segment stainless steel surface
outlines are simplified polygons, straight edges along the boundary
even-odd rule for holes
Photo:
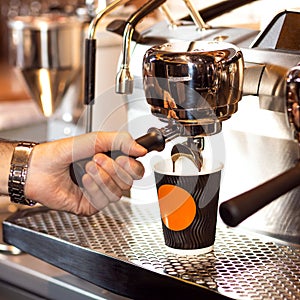
[[[88,104],[90,105],[87,105],[86,110],[86,125],[85,132],[87,133],[92,132],[93,116],[93,108],[92,104]]]
[[[32,209],[24,215],[17,215],[4,223],[5,232],[8,239],[16,245],[44,260],[48,261],[53,259],[52,263],[101,286],[103,284],[111,288],[120,288],[119,293],[125,292],[132,298],[147,298],[156,288],[154,281],[155,275],[162,280],[180,279],[185,281],[177,281],[178,285],[182,284],[187,293],[197,287],[199,297],[209,290],[213,300],[215,296],[223,296],[232,299],[300,299],[300,250],[299,245],[278,242],[267,237],[236,229],[230,229],[218,224],[214,251],[204,255],[196,255],[174,254],[164,243],[159,215],[158,203],[145,205],[132,203],[125,199],[106,208],[100,213],[90,217],[81,217],[62,212]],[[113,273],[118,264],[123,271],[119,278],[119,282],[106,280],[110,275],[97,270],[94,265],[101,258],[107,260],[108,267]],[[65,253],[67,249],[70,258],[76,253],[78,260],[70,259],[64,255],[57,259],[53,258],[53,252]],[[161,290],[161,297],[166,295],[173,296],[174,290]],[[126,273],[133,267],[139,267],[132,273]],[[31,246],[39,244],[38,249]],[[140,288],[140,294],[134,294]],[[46,251],[47,246],[53,251]],[[98,277],[104,276],[102,282]],[[139,285],[145,279],[144,285]]]
[[[59,300],[63,299],[82,300],[89,300],[93,299],[102,300],[106,299],[117,300],[125,300],[126,298],[112,293],[66,272],[41,260],[23,252],[11,245],[4,243],[2,237],[2,223],[6,218],[10,217],[13,213],[5,212],[0,212],[0,219],[0,281],[4,284],[6,289],[18,289],[18,298],[14,297],[4,299],[23,299],[23,292],[35,299],[48,299]],[[2,288],[0,298],[4,297]]]
[[[56,14],[47,14],[38,16],[17,16],[9,21],[10,59],[12,64],[21,70],[26,83],[32,96],[45,116],[49,117],[58,109],[70,87],[75,86],[77,87],[77,102],[81,95],[81,79],[82,61],[82,49],[83,25],[81,21],[74,17],[69,17]],[[76,99],[72,99],[75,104]]]
[[[300,39],[298,35],[293,31],[300,26],[300,7],[295,5],[293,10],[286,7],[274,15],[272,20],[270,20],[265,29],[264,28],[251,44],[250,48],[272,49],[276,50],[277,49],[287,51],[299,51],[299,43]]]
[[[239,299],[300,299],[299,273],[300,257],[299,187],[277,200],[248,219],[237,229],[226,228],[219,220],[215,251],[204,256],[190,257],[174,255],[163,244],[157,208],[144,205],[129,204],[125,201],[109,207],[104,212],[89,218],[79,217],[65,213],[53,212],[34,212],[15,218],[5,224],[8,230],[7,238],[20,248],[46,261],[53,259],[53,264],[89,281],[94,280],[98,286],[114,284],[116,275],[124,280],[123,284],[133,288],[143,278],[133,273],[126,277],[127,268],[136,267],[138,271],[166,277],[180,279],[177,283],[189,288],[197,286],[201,295],[204,288],[218,295]],[[225,40],[240,47],[246,62],[244,95],[239,104],[238,112],[223,124],[222,139],[225,143],[220,148],[225,157],[224,175],[221,186],[221,200],[225,200],[259,184],[273,176],[291,167],[299,156],[299,146],[294,140],[287,122],[285,107],[285,74],[299,62],[299,52],[278,51],[273,49],[252,49],[248,47],[258,33],[253,30],[234,28],[213,28],[200,32],[196,26],[184,22],[176,30],[163,22],[145,32],[146,37],[160,37],[167,38],[171,41],[210,40]],[[57,269],[51,274],[52,267],[29,255],[12,257],[0,254],[1,275],[13,283],[16,277],[22,275],[22,285],[26,287],[32,282],[30,289],[61,296],[57,291],[63,291],[67,287],[66,297],[70,297],[69,291],[75,295],[83,289],[92,287],[88,283]],[[134,49],[132,70],[135,77],[135,86],[134,93],[128,103],[130,119],[139,117],[149,113],[143,90],[140,67],[144,53],[151,46],[138,44]],[[108,260],[113,277],[106,278],[107,274],[103,271],[104,265],[95,264],[95,260],[84,261],[90,254],[94,254],[93,258],[104,257]],[[57,257],[55,252],[60,253],[76,254],[73,260],[67,255]],[[150,127],[156,123],[142,124],[140,135],[145,133],[143,126]],[[38,274],[44,274],[45,269],[50,270],[42,280],[38,279]],[[150,279],[146,288],[154,290]],[[143,106],[136,98],[146,102]],[[56,246],[49,252],[50,244]],[[276,237],[281,240],[274,240],[270,236]],[[149,188],[145,197],[149,197]],[[75,283],[79,282],[79,290]],[[96,295],[87,294],[92,298]],[[264,233],[259,236],[256,232]]]
[[[155,131],[159,130],[163,136],[166,142],[170,141],[183,134],[184,130],[183,125],[182,127],[180,123],[173,121],[175,120],[171,119],[168,121],[168,125],[163,127],[159,129],[152,127],[154,128],[149,128],[148,132]]]
[[[231,117],[237,110],[238,103],[242,96],[243,74],[243,59],[242,52],[234,45],[222,42],[207,42],[201,41],[183,42],[169,43],[152,47],[146,52],[143,62],[143,76],[145,93],[147,101],[150,106],[153,114],[162,119],[166,119],[173,118],[184,126],[189,136],[203,136],[216,134],[221,131],[221,122]]]
[[[300,173],[299,156],[297,161],[295,161],[295,166],[268,180],[262,184],[231,199],[221,204],[219,210],[223,221],[230,226],[236,226],[268,204],[290,191],[300,186]],[[287,116],[294,129],[295,133],[294,135],[299,144],[298,134],[299,118],[299,65],[290,70],[284,79],[286,79],[286,86],[284,94],[281,98],[286,99],[287,111]]]

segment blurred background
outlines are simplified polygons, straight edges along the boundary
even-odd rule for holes
[[[15,77],[15,71],[8,67],[8,63],[9,57],[7,21],[16,16],[33,15],[37,15],[48,12],[59,11],[69,15],[76,14],[76,8],[81,7],[88,6],[101,8],[107,5],[111,1],[76,0],[1,0],[0,7],[0,36],[1,40],[0,55],[0,82],[1,86],[0,95],[0,100],[4,100],[25,99],[29,97],[28,93],[21,80],[14,81]],[[246,26],[254,28],[261,28],[273,17],[275,12],[288,7],[295,7],[299,6],[299,0],[274,1],[270,0],[256,1],[237,10],[233,14],[225,15],[220,18],[213,20],[212,25],[229,25]],[[179,0],[173,0],[167,2],[174,19],[186,16],[188,12],[183,1]],[[127,5],[128,9],[116,11],[115,14],[128,14],[137,7],[143,4],[147,0],[133,0]],[[199,9],[221,1],[214,0],[205,1],[194,0],[193,3]],[[162,18],[161,13],[156,13],[156,19]]]

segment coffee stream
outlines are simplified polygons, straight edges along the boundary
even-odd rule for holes
[[[181,157],[185,157],[189,159],[194,163],[198,170],[200,172],[202,168],[203,164],[203,159],[200,153],[199,152],[199,157],[200,155],[202,159],[196,161],[194,156],[189,154],[183,153],[176,153],[171,156],[172,164],[172,170],[174,174],[176,170],[176,164],[177,160]]]
[[[186,158],[190,160],[195,166],[198,170],[200,172],[202,168],[203,162],[202,149],[203,151],[204,146],[204,142],[202,139],[200,143],[195,144],[194,140],[189,140],[185,143],[181,143],[174,145],[171,151],[171,158],[173,165],[173,172],[175,172],[176,167],[176,163],[179,158]]]

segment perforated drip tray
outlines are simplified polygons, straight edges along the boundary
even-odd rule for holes
[[[270,238],[223,227],[218,227],[214,251],[204,255],[187,256],[172,253],[164,244],[158,210],[155,205],[143,205],[133,204],[125,199],[110,206],[100,213],[90,217],[79,217],[72,214],[40,208],[29,209],[15,214],[3,223],[5,241],[28,253],[97,285],[122,295],[136,299],[157,299],[162,298],[189,299],[300,299],[300,249],[299,245],[280,244]]]

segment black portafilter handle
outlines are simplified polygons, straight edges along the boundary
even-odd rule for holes
[[[145,148],[150,152],[154,150],[158,151],[162,151],[165,147],[165,138],[161,131],[155,128],[150,128],[147,134],[136,139],[136,142]],[[82,180],[82,176],[86,173],[85,169],[86,163],[93,159],[90,157],[85,159],[79,160],[75,162],[70,165],[70,176],[74,183],[81,187],[83,186]],[[106,152],[105,154],[114,159],[120,156],[125,154],[117,150],[115,151]]]
[[[262,184],[255,188],[248,191],[229,200],[222,203],[219,209],[220,215],[225,224],[234,227],[259,210],[279,197],[296,187],[300,185],[300,162],[296,162],[298,163],[292,168]]]

